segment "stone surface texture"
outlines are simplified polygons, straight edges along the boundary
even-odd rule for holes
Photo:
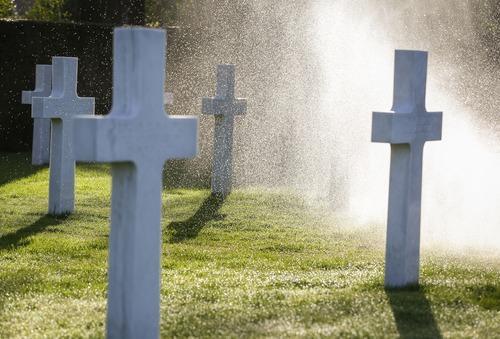
[[[397,50],[395,55],[394,98],[392,112],[385,113],[379,112],[373,112],[372,128],[372,142],[391,143],[391,156],[386,255],[385,285],[389,288],[396,288],[419,285],[421,200],[422,192],[422,172],[423,152],[425,141],[441,140],[442,128],[442,112],[426,112],[425,101],[427,69],[427,62],[428,56],[426,52]]]
[[[50,119],[35,118],[33,125],[32,157],[32,165],[45,165],[49,164],[50,156],[50,129],[51,123]],[[52,79],[52,69],[51,65],[36,65],[35,89],[32,91],[22,91],[22,103],[32,105],[32,99],[36,97],[47,97],[51,95]],[[41,115],[41,112],[36,112],[37,116]]]
[[[75,146],[77,161],[111,163],[112,189],[107,320],[107,337],[112,338],[159,338],[160,304],[161,215],[162,201],[162,174],[166,159],[194,157],[197,153],[198,121],[196,117],[168,116],[164,110],[164,95],[166,34],[164,30],[128,27],[115,29],[114,40],[113,89],[113,108],[108,116],[78,117],[75,121]]]
[[[212,193],[215,194],[225,196],[231,192],[232,184],[232,164],[233,136],[235,116],[245,114],[247,110],[247,103],[246,99],[235,99],[235,65],[219,65],[217,71],[217,81],[216,96],[212,98],[203,98],[202,105],[202,114],[215,115],[214,138],[214,147],[213,164],[211,181]]]
[[[164,105],[173,105],[174,103],[174,94],[171,92],[165,92],[164,95]]]
[[[77,81],[78,59],[70,57],[52,57],[52,89],[50,97],[38,98],[33,98],[32,105],[32,118],[51,119],[50,173],[49,194],[49,215],[63,215],[72,213],[74,209],[74,199],[75,163],[73,151],[73,119],[79,115],[94,115],[94,98],[82,98],[77,95]]]

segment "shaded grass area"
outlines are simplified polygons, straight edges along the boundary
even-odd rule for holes
[[[22,153],[14,154],[0,153],[0,186],[12,181],[31,175],[37,172],[39,168],[31,165],[31,159],[26,153]]]
[[[252,189],[239,190],[224,200],[212,196],[204,189],[167,189],[163,198],[162,318],[161,329],[163,337],[308,337],[439,338],[500,337],[500,261],[496,258],[479,261],[424,252],[421,288],[387,291],[383,287],[383,232],[377,229],[367,230],[344,227],[335,216],[312,213],[302,201],[291,193],[274,190]],[[47,169],[36,170],[22,169],[19,176],[4,181],[0,188],[0,337],[103,337],[106,303],[107,246],[109,227],[110,178],[107,166],[79,166],[77,172],[77,213],[64,218],[54,218],[45,215],[47,200]],[[30,165],[21,157],[8,155],[8,165],[3,164],[1,176]]]
[[[430,302],[427,298],[424,290],[420,288],[414,288],[412,289],[390,290],[386,290],[386,292],[394,317],[399,334],[403,338],[410,338],[414,337],[419,338],[425,337],[438,338],[442,337],[436,320],[433,314]]]

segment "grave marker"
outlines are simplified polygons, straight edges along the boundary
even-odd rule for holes
[[[374,112],[372,124],[372,142],[391,143],[391,159],[386,254],[385,286],[391,288],[396,288],[417,285],[419,280],[420,232],[422,176],[423,149],[426,141],[441,140],[442,128],[442,112],[427,112],[425,106],[426,79],[427,73],[427,52],[397,50],[395,57],[394,92],[393,113],[386,113]]]
[[[75,163],[73,151],[73,120],[75,116],[87,114],[94,114],[94,98],[82,98],[77,96],[77,79],[78,59],[67,57],[52,57],[52,89],[50,97],[40,98],[33,98],[32,105],[32,118],[38,118],[51,119],[50,173],[49,200],[49,214],[56,215],[63,215],[74,212],[74,195]]]
[[[232,180],[232,154],[233,142],[234,120],[235,116],[245,114],[247,109],[247,101],[244,99],[235,99],[235,69],[234,65],[219,65],[217,71],[217,83],[216,96],[213,98],[203,98],[202,105],[202,113],[205,114],[215,115],[214,138],[214,150],[212,174],[212,194],[225,196],[231,192]]]
[[[174,94],[171,92],[165,92],[164,95],[164,105],[173,105],[174,103]]]
[[[50,129],[51,123],[50,119],[35,118],[33,124],[32,158],[32,165],[42,165],[49,164],[50,154]],[[22,91],[22,103],[32,105],[32,99],[36,97],[48,97],[51,92],[51,87],[52,69],[51,65],[36,65],[35,89],[32,91]]]
[[[166,159],[195,157],[197,150],[197,117],[168,116],[164,111],[165,47],[166,34],[164,30],[128,27],[114,29],[113,108],[108,116],[96,117],[78,117],[75,121],[75,146],[77,161],[111,163],[112,185],[111,217],[107,326],[107,335],[111,338],[159,338],[160,304],[161,215],[162,199],[162,174]]]

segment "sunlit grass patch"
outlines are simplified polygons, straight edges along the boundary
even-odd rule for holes
[[[298,196],[288,191],[256,188],[238,189],[226,199],[213,198],[207,189],[171,188],[163,192],[162,316],[161,331],[164,337],[415,337],[493,337],[500,332],[500,259],[491,257],[486,260],[446,255],[440,252],[423,251],[421,288],[416,289],[388,291],[383,288],[384,260],[384,233],[381,229],[352,228],[340,223],[344,219],[314,211]],[[31,170],[27,157],[2,155],[8,165],[3,164],[0,185],[0,337],[104,337],[105,324],[110,193],[109,165],[77,166],[76,213],[64,218],[46,217],[48,173],[46,168]],[[4,179],[18,169],[25,167],[14,179]]]

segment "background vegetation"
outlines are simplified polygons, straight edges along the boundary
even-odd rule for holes
[[[96,0],[92,1],[76,0],[0,0],[0,18],[23,19],[57,22],[103,22],[110,21],[113,16],[111,10],[127,5],[144,8],[144,19],[146,24],[152,26],[175,26],[178,22],[179,12],[185,9],[190,10],[193,0]],[[494,60],[500,63],[500,18],[500,0],[466,0],[470,9],[471,17],[478,35],[484,44],[485,48]],[[201,13],[191,13],[195,16]],[[115,2],[117,5],[108,5]],[[235,2],[236,7],[238,2]]]
[[[190,0],[146,0],[145,4],[146,8],[146,20],[148,24],[160,26],[173,26],[177,25],[178,13],[181,7],[184,2],[188,2]]]
[[[93,1],[79,0],[0,0],[0,18],[26,19],[42,21],[61,22],[105,22],[113,17],[112,13],[109,13],[110,10],[124,6],[145,7],[145,16],[147,24],[156,26],[175,25],[177,16],[177,12],[179,5],[184,1],[180,0],[91,0]]]
[[[13,17],[15,14],[15,5],[12,0],[0,0],[0,18]]]
[[[27,19],[43,21],[55,21],[55,22],[68,20],[72,17],[69,11],[68,13],[68,5],[71,1],[63,0],[35,0],[31,8],[26,12],[25,16]]]

